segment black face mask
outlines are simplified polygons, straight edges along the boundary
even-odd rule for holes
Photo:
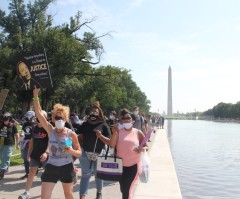
[[[94,115],[90,115],[89,117],[91,121],[96,121],[98,118],[98,116]]]

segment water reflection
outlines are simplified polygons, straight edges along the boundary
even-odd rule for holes
[[[188,199],[240,199],[240,155],[240,124],[228,123],[221,123],[202,121],[168,120],[167,128],[170,147],[172,153],[177,174],[183,198]]]
[[[171,119],[169,120],[168,118],[167,123],[167,129],[168,137],[171,138],[172,134],[172,120]]]

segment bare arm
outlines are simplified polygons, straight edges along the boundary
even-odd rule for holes
[[[146,142],[142,147],[140,146],[135,148],[134,151],[138,152],[139,153],[143,151],[148,150],[148,147]],[[145,137],[145,133],[144,135],[142,131],[138,131],[138,134],[139,144],[141,144]]]
[[[72,142],[73,144],[73,148],[65,148],[66,151],[70,154],[76,157],[80,157],[82,155],[82,151],[79,143],[78,140],[77,134],[74,132],[72,132],[71,135]]]
[[[109,142],[109,146],[113,148],[116,147],[118,138],[119,130],[115,125],[113,128],[112,126],[112,134],[111,138]]]
[[[42,113],[42,109],[40,104],[39,102],[39,98],[38,93],[39,95],[39,89],[35,87],[33,91],[33,102],[36,115],[40,123],[47,132],[49,136],[50,134],[50,133],[53,129],[53,127],[46,119],[43,115]]]
[[[109,145],[110,139],[102,134],[102,132],[98,130],[96,130],[96,135],[104,144]]]

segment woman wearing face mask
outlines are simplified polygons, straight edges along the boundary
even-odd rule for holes
[[[132,192],[135,185],[137,181],[140,169],[139,170],[140,160],[140,153],[148,148],[146,144],[142,145],[144,146],[140,148],[140,144],[143,140],[145,136],[144,136],[143,132],[133,127],[133,119],[134,115],[133,115],[126,109],[121,109],[121,116],[122,128],[112,127],[112,136],[110,141],[109,146],[117,148],[117,157],[122,158],[123,162],[123,174],[121,180],[119,181],[120,185],[120,189],[122,193],[122,199],[132,199]]]
[[[109,138],[111,133],[109,128],[104,119],[104,116],[98,101],[92,107],[88,117],[87,121],[82,124],[79,130],[79,142],[82,143],[82,155],[79,159],[81,164],[82,177],[81,177],[79,194],[80,192],[80,199],[85,199],[88,192],[89,182],[90,178],[93,173],[95,174],[96,186],[97,191],[96,195],[96,199],[102,199],[102,193],[101,193],[103,186],[103,180],[96,178],[96,157],[101,153],[105,146],[105,144],[108,144]],[[98,138],[97,135],[103,135]]]
[[[4,113],[2,117],[2,121],[0,121],[0,163],[0,179],[4,179],[4,175],[7,171],[10,164],[10,158],[12,154],[14,147],[15,143],[18,143],[19,136],[18,131],[12,120],[12,116],[11,113],[7,112],[5,113]],[[20,149],[19,148],[16,144],[16,149]]]
[[[48,150],[49,156],[45,170],[41,177],[42,182],[41,193],[41,199],[50,199],[54,187],[58,180],[61,180],[64,193],[66,199],[73,199],[73,183],[76,175],[73,164],[72,156],[78,157],[81,156],[81,149],[77,137],[76,133],[69,129],[65,127],[65,123],[69,117],[69,108],[60,104],[55,104],[52,111],[52,121],[55,125],[55,127],[50,123],[47,120],[42,113],[42,110],[40,104],[38,95],[40,90],[35,87],[33,91],[33,99],[35,111],[37,117],[39,121],[43,128],[47,131],[49,139]],[[72,140],[72,146],[66,146],[66,143],[70,140]]]

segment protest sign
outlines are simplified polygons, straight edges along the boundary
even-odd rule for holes
[[[50,72],[48,65],[47,58],[45,51],[40,51],[36,52],[25,54],[20,55],[17,61],[17,69],[19,84],[19,89],[22,90],[30,90],[34,89],[34,86],[37,86],[39,88],[51,88],[53,87]]]

